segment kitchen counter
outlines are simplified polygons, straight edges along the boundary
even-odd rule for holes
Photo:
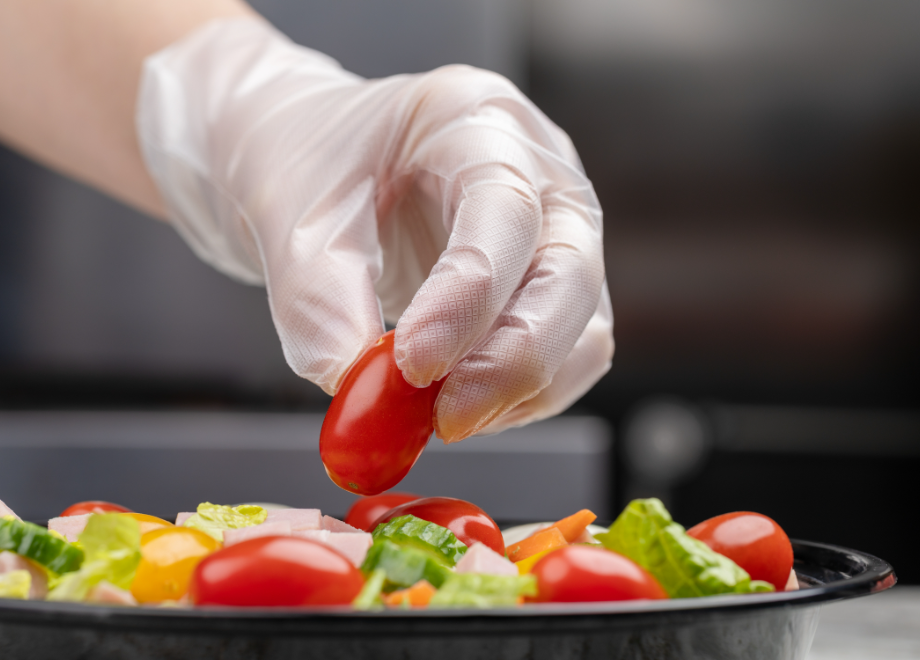
[[[828,605],[822,608],[818,627],[812,648],[806,660],[920,660],[920,586],[897,586],[888,592]]]

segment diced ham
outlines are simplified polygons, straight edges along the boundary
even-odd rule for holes
[[[290,521],[274,521],[272,522],[266,522],[258,525],[237,529],[223,530],[223,541],[225,546],[233,545],[249,539],[267,536],[290,536],[292,532]]]
[[[341,533],[362,533],[362,531],[342,521],[327,515],[322,516],[322,528],[327,531]]]
[[[582,532],[572,543],[583,543],[598,544],[598,542],[586,527]]]
[[[31,577],[31,584],[28,596],[29,599],[41,600],[47,596],[47,576],[45,572],[34,564],[21,556],[11,552],[3,551],[0,554],[0,574],[6,573],[18,570],[24,570],[28,571]]]
[[[800,588],[794,568],[790,573],[787,583],[784,588],[784,591],[792,591],[797,590]]]
[[[79,515],[53,518],[48,523],[48,529],[56,531],[65,536],[69,542],[73,542],[77,541],[79,536],[85,528],[91,514],[83,514]]]
[[[195,515],[195,512],[181,512],[177,514],[175,525],[178,526],[182,526],[187,519],[193,515]]]
[[[373,541],[371,534],[364,532],[353,533],[349,532],[331,532],[327,530],[306,530],[293,532],[293,536],[323,543],[335,549],[344,555],[357,567],[361,566]]]
[[[293,532],[312,530],[323,530],[322,515],[319,509],[276,509],[274,510],[269,510],[266,522],[289,521]]]
[[[103,580],[91,589],[87,595],[86,602],[100,604],[131,606],[137,605],[137,601],[131,593],[112,584],[107,581]]]
[[[506,558],[500,555],[482,543],[476,541],[467,551],[456,564],[456,573],[474,573],[494,575],[519,575],[518,568]]]
[[[0,499],[0,518],[11,515],[18,520],[22,519]]]

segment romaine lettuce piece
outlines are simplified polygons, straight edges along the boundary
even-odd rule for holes
[[[15,570],[0,574],[0,598],[21,599],[27,599],[31,586],[31,574],[26,570]]]
[[[55,580],[47,600],[72,601],[83,601],[92,587],[105,580],[122,589],[129,590],[141,558],[140,543],[140,524],[133,518],[116,513],[105,514],[94,514],[89,517],[86,527],[78,538],[85,554],[85,559],[79,570],[66,574]]]
[[[460,607],[485,608],[517,605],[522,596],[535,596],[537,592],[536,577],[530,574],[515,576],[476,574],[475,573],[464,573],[460,574],[452,574],[432,597],[428,607]]]
[[[631,559],[651,573],[672,598],[695,597],[731,593],[748,593],[774,590],[770,584],[759,581],[752,581],[749,574],[728,558],[712,550],[704,543],[687,535],[683,527],[674,522],[661,501],[655,498],[631,501],[606,533],[596,534],[595,538],[607,548]]]
[[[383,607],[383,602],[381,596],[386,580],[386,571],[379,568],[373,570],[367,578],[363,587],[352,603],[353,608],[364,610],[368,610]]]
[[[378,569],[383,570],[386,576],[385,592],[398,588],[408,588],[423,578],[438,588],[452,574],[451,570],[425,552],[414,547],[401,546],[386,539],[382,539],[374,542],[368,552],[364,562],[361,567],[362,572],[367,575]]]
[[[397,517],[386,523],[379,525],[372,533],[375,541],[385,539],[393,542],[401,546],[414,548],[425,553],[433,559],[446,566],[453,567],[466,551],[468,547],[457,539],[449,529],[411,515]]]
[[[267,510],[257,505],[242,505],[235,507],[213,504],[206,502],[198,505],[196,513],[183,522],[183,526],[199,530],[207,534],[222,543],[224,530],[254,526],[265,522],[268,514]]]

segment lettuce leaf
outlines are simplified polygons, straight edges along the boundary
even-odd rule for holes
[[[183,526],[199,530],[207,534],[222,543],[224,530],[241,528],[258,525],[266,521],[268,514],[267,510],[257,505],[242,505],[235,507],[213,504],[206,502],[198,505],[196,514],[192,515],[184,522]]]
[[[772,585],[759,581],[752,581],[748,573],[728,558],[712,550],[704,543],[687,535],[683,527],[674,522],[661,501],[655,498],[632,501],[606,533],[596,534],[595,538],[607,548],[631,559],[651,573],[672,598],[696,597],[720,594],[773,591]]]
[[[0,574],[0,598],[23,599],[27,599],[31,586],[31,574],[26,570],[14,570],[6,573]]]
[[[536,577],[530,574],[517,576],[492,575],[469,573],[451,575],[434,595],[429,603],[429,607],[460,607],[483,608],[517,605],[522,596],[535,596],[537,592]]]
[[[387,575],[385,570],[379,568],[373,570],[367,578],[365,583],[358,595],[352,602],[352,606],[357,609],[364,610],[369,610],[383,607],[383,602],[381,596]]]
[[[115,513],[107,514],[94,514],[89,517],[86,527],[78,538],[85,554],[85,559],[79,570],[62,575],[55,582],[48,596],[48,600],[69,601],[83,601],[93,587],[103,580],[123,589],[129,590],[141,558],[140,543],[140,526],[135,519]]]
[[[380,539],[375,541],[369,550],[361,567],[362,572],[366,575],[381,569],[387,577],[383,589],[389,591],[399,588],[408,588],[423,578],[436,587],[442,585],[453,572],[427,553],[414,547],[401,546],[387,539]]]

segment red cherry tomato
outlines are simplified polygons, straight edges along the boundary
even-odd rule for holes
[[[687,531],[689,535],[703,542],[717,552],[731,559],[751,575],[752,579],[769,582],[779,591],[784,590],[793,564],[793,550],[788,537],[779,525],[770,518],[761,514],[749,512],[735,512],[717,516],[700,523]]]
[[[200,605],[257,606],[297,606],[350,604],[362,588],[364,580],[360,571],[343,555],[326,545],[295,537],[270,536],[247,540],[220,550],[202,560],[196,568],[189,586],[189,592],[194,603]]]
[[[393,487],[405,477],[424,449],[433,431],[433,409],[443,381],[438,381],[425,388],[415,388],[404,379],[395,362],[394,353],[394,330],[384,335],[360,357],[347,373],[325,416],[320,437],[320,454],[328,475],[335,484],[348,491],[364,495],[375,495]]]
[[[118,504],[102,501],[84,501],[72,505],[63,511],[59,517],[65,517],[93,513],[99,514],[108,513],[134,513],[129,509]]]
[[[346,515],[345,522],[352,526],[367,532],[372,532],[374,528],[370,527],[378,518],[391,509],[397,506],[420,498],[420,496],[407,493],[393,492],[374,496],[363,497],[355,501]]]
[[[447,528],[463,543],[469,546],[476,542],[481,542],[501,555],[505,555],[505,548],[500,529],[488,514],[476,505],[462,500],[445,497],[429,497],[415,500],[398,506],[388,511],[374,522],[372,528],[400,516],[411,515]]]
[[[535,564],[531,572],[536,576],[538,585],[538,596],[532,600],[539,602],[580,602],[613,601],[640,599],[666,599],[667,594],[654,577],[633,561],[614,552],[600,548],[581,545],[572,545],[550,552]]]

